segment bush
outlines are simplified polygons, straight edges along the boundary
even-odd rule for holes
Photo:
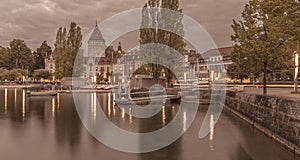
[[[50,72],[43,69],[38,70],[34,71],[33,76],[36,80],[44,79],[48,79],[51,78],[51,73]]]
[[[5,81],[6,80],[11,82],[14,81],[22,81],[23,77],[24,76],[28,76],[27,72],[26,70],[18,69],[8,70],[4,69],[0,69],[0,79],[1,81]]]

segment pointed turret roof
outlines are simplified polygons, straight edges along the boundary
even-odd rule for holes
[[[96,20],[96,25],[89,40],[89,41],[93,40],[104,41],[103,35],[102,34],[98,26],[98,24]]]

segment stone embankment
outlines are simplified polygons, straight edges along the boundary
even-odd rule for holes
[[[228,109],[243,119],[250,123],[255,127],[271,137],[286,147],[290,150],[300,156],[300,102],[295,101],[284,98],[272,96],[260,95],[245,93],[241,92],[227,91],[225,105],[227,109]]]

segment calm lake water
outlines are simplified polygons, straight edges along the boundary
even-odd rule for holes
[[[294,155],[266,136],[230,113],[224,110],[212,134],[203,139],[198,139],[198,134],[202,121],[207,110],[208,106],[200,106],[196,118],[186,133],[178,140],[169,146],[161,150],[149,153],[139,154],[132,154],[116,151],[105,146],[92,137],[83,125],[77,113],[73,100],[72,94],[59,94],[55,97],[27,97],[24,90],[18,89],[0,89],[0,159],[5,160],[111,160],[197,160],[284,160],[293,160],[297,158]],[[113,98],[112,94],[97,94],[104,111],[114,124],[129,131],[138,132],[144,132],[156,130],[172,120],[176,113],[178,106],[174,105],[165,106],[164,111],[149,119],[136,119],[130,115],[125,114],[123,110],[113,105]]]

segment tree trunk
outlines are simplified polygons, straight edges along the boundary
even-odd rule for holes
[[[264,63],[263,72],[263,94],[267,94],[267,65],[268,64]]]

